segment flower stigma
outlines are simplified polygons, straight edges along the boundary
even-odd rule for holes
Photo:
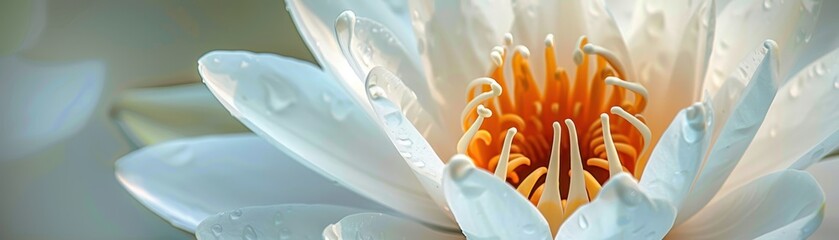
[[[523,196],[531,201],[547,220],[554,234],[565,219],[581,206],[596,198],[602,185],[612,176],[625,171],[640,180],[651,135],[641,114],[647,105],[648,92],[640,83],[628,81],[624,66],[609,49],[589,43],[586,36],[579,37],[572,57],[576,67],[575,76],[570,77],[567,70],[556,65],[553,34],[546,35],[544,58],[546,68],[541,92],[530,66],[531,54],[527,47],[515,44],[510,33],[504,36],[504,45],[494,47],[489,54],[493,67],[488,76],[472,80],[467,87],[467,104],[461,114],[463,135],[457,145],[457,153],[468,155],[476,167],[486,170],[510,184]],[[609,113],[619,116],[612,119]],[[563,135],[563,123],[567,132]]]

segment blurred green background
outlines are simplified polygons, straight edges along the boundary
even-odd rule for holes
[[[0,4],[0,65],[0,82],[0,239],[193,239],[191,235],[176,229],[141,205],[114,178],[114,161],[136,148],[139,144],[128,140],[113,120],[115,106],[134,89],[200,82],[196,68],[196,60],[206,52],[218,49],[239,49],[260,52],[269,52],[314,61],[297,33],[282,0],[225,1],[221,0],[52,0],[2,0]],[[56,114],[74,114],[75,107],[64,113],[63,101],[76,99],[56,97],[57,102],[30,103],[26,90],[42,87],[61,88],[60,80],[35,82],[36,75],[17,79],[17,72],[3,74],[21,65],[46,68],[90,62],[102,84],[81,96],[93,102],[85,117],[72,117],[62,124],[46,125],[45,129],[17,129],[27,122],[39,119],[16,118],[17,114],[37,116],[42,109],[61,110]],[[833,9],[839,9],[839,1],[825,0],[818,28],[835,24],[839,18]],[[36,133],[29,142],[19,140],[13,133],[28,132],[38,133],[55,131],[69,134],[55,142],[44,142]],[[839,47],[835,32],[816,32],[811,45]],[[839,214],[835,207],[827,207],[825,222],[836,222]],[[811,48],[805,50],[804,55],[821,56],[826,49]],[[836,189],[826,189],[829,200],[838,197]],[[818,231],[831,231],[835,226],[824,226]],[[30,149],[22,146],[42,144]],[[606,0],[611,4],[623,0]]]
[[[104,79],[101,91],[85,94],[100,94],[89,119],[81,124],[72,136],[25,156],[10,156],[10,146],[0,150],[0,173],[0,239],[193,239],[191,235],[176,229],[146,209],[129,195],[114,177],[114,161],[132,150],[134,145],[125,138],[109,117],[109,111],[120,95],[133,88],[161,86],[200,81],[196,68],[198,58],[208,51],[218,49],[241,49],[262,52],[271,52],[312,61],[312,57],[297,33],[282,0],[223,1],[175,0],[120,1],[100,0],[46,1],[18,0],[5,0],[0,3],[0,59],[12,59],[46,65],[58,65],[89,61],[104,65]],[[6,106],[27,106],[25,100],[8,97],[17,85],[12,81],[22,81],[8,77],[0,79],[0,91]],[[17,113],[4,110],[3,115]]]

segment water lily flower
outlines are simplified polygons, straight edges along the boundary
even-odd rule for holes
[[[287,5],[301,34],[323,68],[282,56],[235,51],[214,51],[199,59],[199,71],[209,89],[231,114],[266,141],[253,136],[190,140],[154,146],[127,156],[118,165],[118,179],[142,202],[180,227],[195,232],[199,239],[227,238],[264,239],[347,238],[370,239],[607,239],[799,239],[809,237],[821,223],[826,199],[817,181],[803,169],[819,161],[839,145],[839,75],[839,50],[832,50],[795,73],[793,64],[812,34],[821,3],[807,0],[679,1],[638,1],[629,19],[616,20],[603,1],[411,1],[407,4],[372,1],[287,1]],[[271,160],[285,155],[332,181],[309,180]],[[200,164],[185,175],[164,174],[172,179],[154,180],[155,164],[176,165]],[[252,183],[235,176],[262,175],[271,182]],[[200,189],[180,193],[178,187],[194,184]],[[223,209],[246,201],[255,207]],[[211,194],[213,186],[230,192],[219,196]],[[266,206],[270,197],[288,204]],[[234,163],[216,159],[243,157]],[[364,202],[365,197],[383,206]]]

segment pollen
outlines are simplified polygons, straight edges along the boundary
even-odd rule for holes
[[[579,38],[572,58],[576,66],[573,77],[566,69],[558,67],[555,54],[553,35],[546,36],[544,57],[545,73],[533,73],[531,66],[531,53],[526,46],[514,45],[513,36],[507,33],[503,46],[495,46],[489,54],[493,67],[486,77],[476,79],[468,84],[466,105],[460,117],[464,133],[457,146],[458,153],[467,154],[477,167],[485,169],[510,184],[521,194],[532,202],[548,221],[553,231],[578,208],[596,198],[601,187],[611,176],[625,171],[639,179],[646,162],[645,156],[650,140],[650,133],[641,114],[647,105],[647,91],[640,83],[628,81],[624,67],[615,55],[607,49],[589,42],[585,35]],[[540,86],[536,84],[540,79],[544,83]]]

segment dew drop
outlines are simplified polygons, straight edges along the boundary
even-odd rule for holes
[[[793,82],[792,85],[789,90],[790,97],[795,98],[797,98],[800,94],[800,82]]]
[[[236,220],[240,218],[243,214],[243,212],[239,209],[232,211],[229,215],[231,220]]]
[[[524,234],[529,235],[533,235],[536,231],[536,227],[532,224],[525,224],[522,226],[522,230]]]
[[[221,235],[223,231],[223,227],[219,224],[216,224],[211,227],[212,234],[217,238],[219,238]]]
[[[171,166],[182,166],[187,164],[192,161],[195,157],[194,153],[192,148],[185,144],[180,144],[171,149],[170,156],[172,157],[164,158],[163,157],[163,161]]]
[[[246,61],[241,61],[240,66],[240,68],[244,68],[243,69],[248,67],[249,65],[250,64]]]
[[[369,43],[362,44],[360,51],[361,49],[362,62],[368,65],[372,64],[374,51],[372,47],[371,47]]]
[[[372,85],[368,87],[368,91],[370,95],[373,99],[376,99],[387,96],[384,90],[384,89],[376,85]]]
[[[289,229],[285,228],[284,228],[280,230],[280,234],[279,235],[280,239],[284,240],[291,239],[291,231]]]
[[[412,156],[413,155],[409,152],[404,151],[400,151],[400,155],[405,158],[411,158]]]
[[[406,137],[403,137],[401,136],[397,138],[397,143],[403,146],[411,146],[413,144],[412,140]]]
[[[213,62],[215,63],[219,63],[222,61],[218,58],[213,58]]]
[[[772,0],[764,0],[763,5],[763,9],[765,10],[769,10],[771,9],[773,5]]]
[[[418,168],[423,168],[425,167],[425,163],[422,161],[413,161],[412,164]]]
[[[279,112],[287,108],[293,104],[296,100],[293,93],[287,91],[291,90],[279,90],[274,86],[267,80],[263,81],[263,86],[266,92],[266,96],[265,97],[268,110],[272,112]]]
[[[578,223],[579,227],[583,229],[587,229],[589,225],[588,221],[585,215],[580,215]]]
[[[256,233],[253,227],[247,224],[243,230],[242,237],[243,240],[257,240],[258,238]]]
[[[274,225],[282,225],[284,223],[285,219],[285,217],[283,213],[281,212],[277,212],[274,216]]]
[[[330,111],[332,116],[335,120],[342,121],[346,119],[351,112],[352,108],[352,106],[350,102],[345,100],[337,100],[339,101],[334,101],[330,103]]]
[[[814,69],[816,76],[821,76],[825,74],[825,67],[823,63],[817,63]]]
[[[402,114],[398,111],[394,111],[390,113],[389,113],[384,116],[385,118],[385,123],[389,126],[397,126],[401,124],[402,122]]]
[[[665,20],[665,17],[663,12],[655,12],[650,14],[649,22],[645,26],[646,33],[650,36],[659,36],[664,29]]]

